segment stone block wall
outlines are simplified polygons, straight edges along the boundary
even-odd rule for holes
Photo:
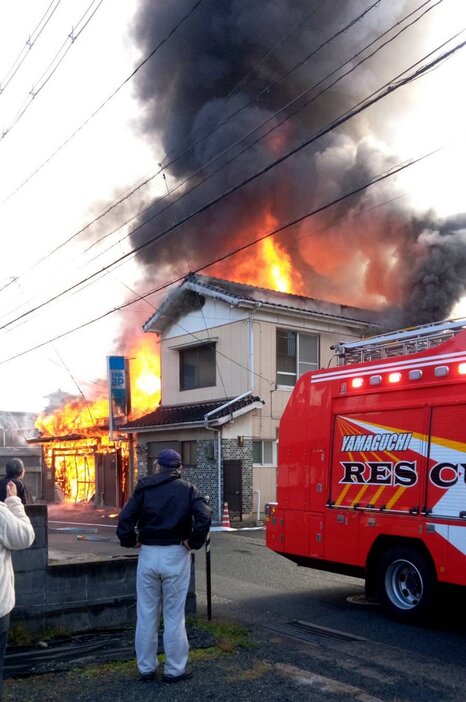
[[[48,564],[47,505],[28,505],[26,510],[32,522],[36,536],[33,546],[27,550],[13,552],[13,562],[15,573],[16,605],[11,616],[12,625],[19,624],[31,631],[44,631],[48,629],[60,629],[73,632],[130,625],[135,623],[137,555],[104,558],[90,562],[68,560],[66,563]],[[186,608],[187,613],[196,613],[196,604],[194,574],[193,568]]]
[[[197,466],[184,468],[183,477],[194,484],[204,496],[209,496],[213,515],[212,514],[213,523],[220,523],[222,514],[218,515],[218,479],[217,446],[212,440],[198,440],[197,445]]]
[[[219,484],[217,452],[218,448],[216,439],[197,439],[197,466],[185,467],[183,471],[183,477],[197,486],[201,494],[210,496],[210,505],[213,511],[213,524],[221,523],[222,515],[219,511],[219,502],[223,505],[223,470],[222,470]],[[242,446],[239,446],[236,438],[222,438],[221,442],[222,460],[240,460],[242,464],[242,494],[243,502],[242,506],[243,516],[253,513],[253,466],[252,437],[243,436]],[[136,445],[136,458],[138,473],[138,477],[143,477],[148,474],[148,452],[147,445],[141,442]],[[221,494],[219,499],[219,488]]]
[[[243,436],[242,446],[239,446],[236,439],[222,439],[222,456],[224,460],[240,460],[242,463],[242,507],[243,515],[250,514],[253,510],[253,450],[252,437]]]

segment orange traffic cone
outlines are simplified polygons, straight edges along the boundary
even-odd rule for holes
[[[229,515],[228,504],[227,502],[224,502],[222,518],[221,526],[227,528],[231,528],[230,517]]]

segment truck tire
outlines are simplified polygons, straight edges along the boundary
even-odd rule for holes
[[[376,589],[379,600],[385,613],[392,617],[405,622],[420,623],[426,620],[428,615],[432,610],[436,587],[436,579],[433,567],[427,556],[412,547],[389,548],[379,559],[376,571]]]

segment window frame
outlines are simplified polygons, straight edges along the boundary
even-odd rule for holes
[[[273,439],[253,439],[253,466],[264,467],[277,467],[277,441]],[[270,444],[271,450],[272,456],[271,454],[272,461],[268,462],[264,461],[264,444]],[[254,459],[254,444],[261,444],[261,462],[256,462]]]
[[[179,349],[179,387],[181,392],[210,387],[215,387],[217,381],[216,346],[216,342],[209,342]],[[200,368],[199,357],[197,360],[197,365],[191,364],[195,367],[197,376],[192,385],[186,383],[187,377],[186,370],[187,364],[185,360],[187,353],[200,352],[204,350],[213,354],[211,359],[212,367],[207,369],[208,374],[207,382],[200,381]]]
[[[181,451],[182,465],[189,468],[193,468],[197,467],[198,463],[198,444],[197,440],[188,440],[181,442]],[[192,459],[194,453],[194,462],[188,461],[185,460],[187,452],[189,454],[189,458]]]
[[[320,365],[320,334],[311,332],[300,331],[295,329],[288,329],[280,327],[276,327],[276,343],[275,352],[276,374],[275,372],[276,388],[279,389],[288,390],[294,388],[299,378],[306,372],[319,369]],[[278,370],[278,336],[279,332],[290,334],[294,334],[296,338],[296,354],[294,358],[295,364],[295,368],[294,372]],[[316,362],[303,361],[300,357],[301,337],[313,337],[316,341]],[[288,376],[294,378],[293,384],[285,384],[283,376]],[[310,366],[300,374],[300,368],[304,365]],[[281,377],[279,382],[278,377],[279,373]]]

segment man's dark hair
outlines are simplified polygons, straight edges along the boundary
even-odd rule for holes
[[[11,458],[6,462],[5,471],[8,478],[16,479],[21,478],[22,474],[24,470],[24,465],[21,459],[17,458]]]

